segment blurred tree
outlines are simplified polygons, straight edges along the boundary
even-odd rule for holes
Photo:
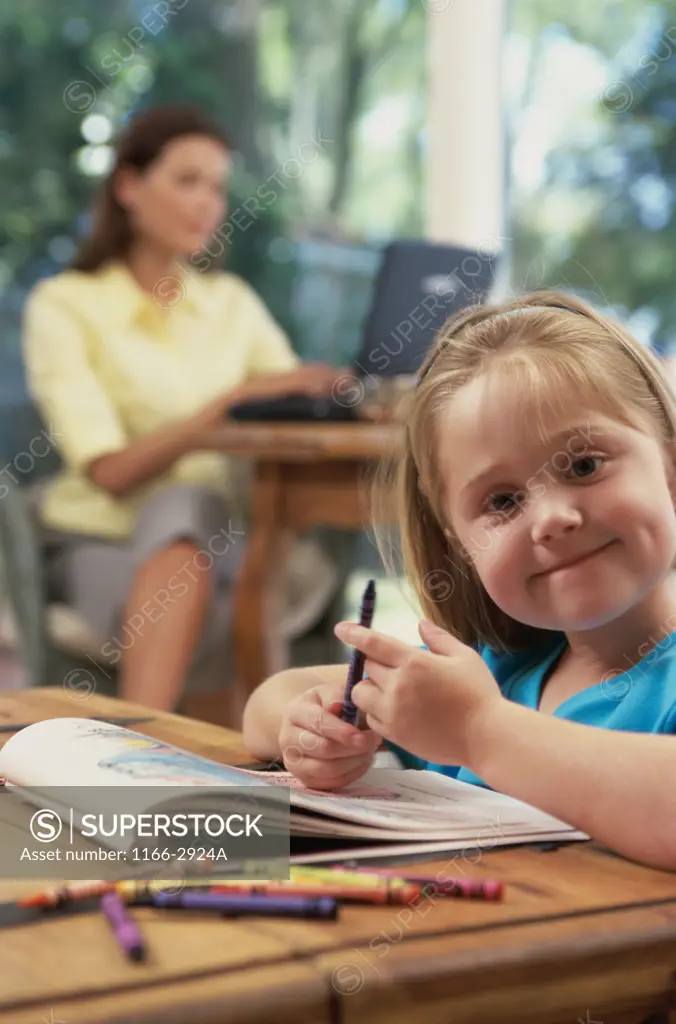
[[[676,343],[676,294],[672,285],[676,272],[676,218],[673,213],[676,184],[676,1],[647,5],[638,0],[623,0],[596,6],[574,1],[543,0],[537,5],[525,2],[514,3],[512,29],[527,41],[522,107],[513,115],[512,138],[517,143],[524,109],[535,102],[538,75],[551,53],[546,44],[555,31],[592,53],[600,75],[586,106],[547,153],[544,175],[534,187],[514,185],[509,234],[513,239],[513,280],[516,290],[544,285],[572,288],[628,318],[659,349],[673,348]],[[561,80],[562,91],[572,83]]]

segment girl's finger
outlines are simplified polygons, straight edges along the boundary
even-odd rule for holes
[[[355,647],[362,652],[370,659],[387,667],[394,668],[398,667],[410,653],[411,646],[393,638],[353,623],[341,622],[335,626],[334,632],[338,638],[348,645]]]
[[[346,758],[340,764],[340,770],[336,771],[336,765],[332,762],[314,761],[310,759],[305,760],[300,771],[300,775],[313,780],[307,784],[311,788],[326,786],[332,789],[336,789],[346,784],[353,774],[363,768],[364,762],[364,755]]]
[[[289,751],[293,749],[296,761],[306,757],[318,760],[335,760],[349,756],[361,755],[371,748],[375,747],[377,738],[371,731],[361,731],[354,743],[341,744],[306,730],[299,730],[292,733],[284,743],[284,750]]]
[[[369,681],[385,692],[391,687],[391,682],[394,670],[366,657],[364,664],[364,681]]]
[[[387,728],[385,724],[372,714],[366,714],[366,722],[369,728],[370,729],[381,738],[387,734]]]
[[[377,717],[383,706],[384,699],[383,695],[378,686],[372,683],[370,678],[363,680],[354,687],[353,694],[353,700],[356,706],[366,715],[371,714]]]
[[[359,735],[359,731],[355,726],[343,721],[336,715],[330,713],[327,709],[320,706],[303,703],[290,710],[290,716],[291,724],[329,738],[341,743],[349,743],[353,735]]]

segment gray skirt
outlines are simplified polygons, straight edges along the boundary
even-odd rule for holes
[[[197,662],[229,640],[234,587],[244,554],[244,528],[229,513],[227,503],[215,493],[200,485],[178,483],[169,485],[149,498],[139,512],[132,535],[128,541],[118,542],[95,536],[44,529],[49,600],[60,601],[74,609],[101,641],[102,653],[108,659],[113,652],[130,647],[144,626],[145,618],[155,622],[166,605],[180,599],[190,580],[209,570],[214,582],[213,597],[196,657]],[[141,565],[160,549],[181,540],[193,542],[198,549],[143,608],[135,617],[125,621],[125,607],[134,577]]]

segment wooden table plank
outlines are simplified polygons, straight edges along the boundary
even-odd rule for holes
[[[255,459],[260,461],[297,462],[355,459],[360,461],[381,459],[394,453],[402,435],[402,427],[398,424],[344,423],[321,423],[315,422],[267,423],[227,424],[218,431],[218,449],[230,455]]]
[[[667,906],[555,920],[445,936],[385,942],[379,936],[377,943],[317,956],[314,961],[338,995],[341,1006],[340,1020],[346,1024],[406,1024],[417,1017],[429,1024],[514,1024],[552,1024],[586,1019],[585,1012],[589,1008],[592,1017],[607,1024],[622,1012],[641,1022],[649,1015],[676,1007],[674,968],[676,960],[676,904]]]
[[[229,1022],[240,1024],[332,1024],[325,983],[309,964],[285,963],[281,965],[254,967],[232,974],[221,974],[192,980],[162,981],[160,1001],[157,989],[135,987],[133,991],[121,992],[92,998],[78,994],[39,1006],[3,1013],[2,1024],[37,1024],[43,1020],[47,1024],[185,1024],[223,1024]]]
[[[0,725],[20,724],[52,717],[77,717],[100,716],[123,717],[148,717],[153,720],[129,726],[133,730],[176,745],[198,750],[202,755],[226,764],[248,763],[253,759],[244,746],[240,734],[219,726],[174,714],[147,709],[133,703],[94,693],[85,700],[76,698],[67,690],[59,686],[5,692],[0,698]],[[11,737],[11,733],[0,733],[0,748]]]

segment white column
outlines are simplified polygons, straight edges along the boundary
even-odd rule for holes
[[[422,0],[428,12],[428,91],[427,236],[431,241],[500,250],[503,246],[503,132],[501,76],[504,18],[504,0]]]

